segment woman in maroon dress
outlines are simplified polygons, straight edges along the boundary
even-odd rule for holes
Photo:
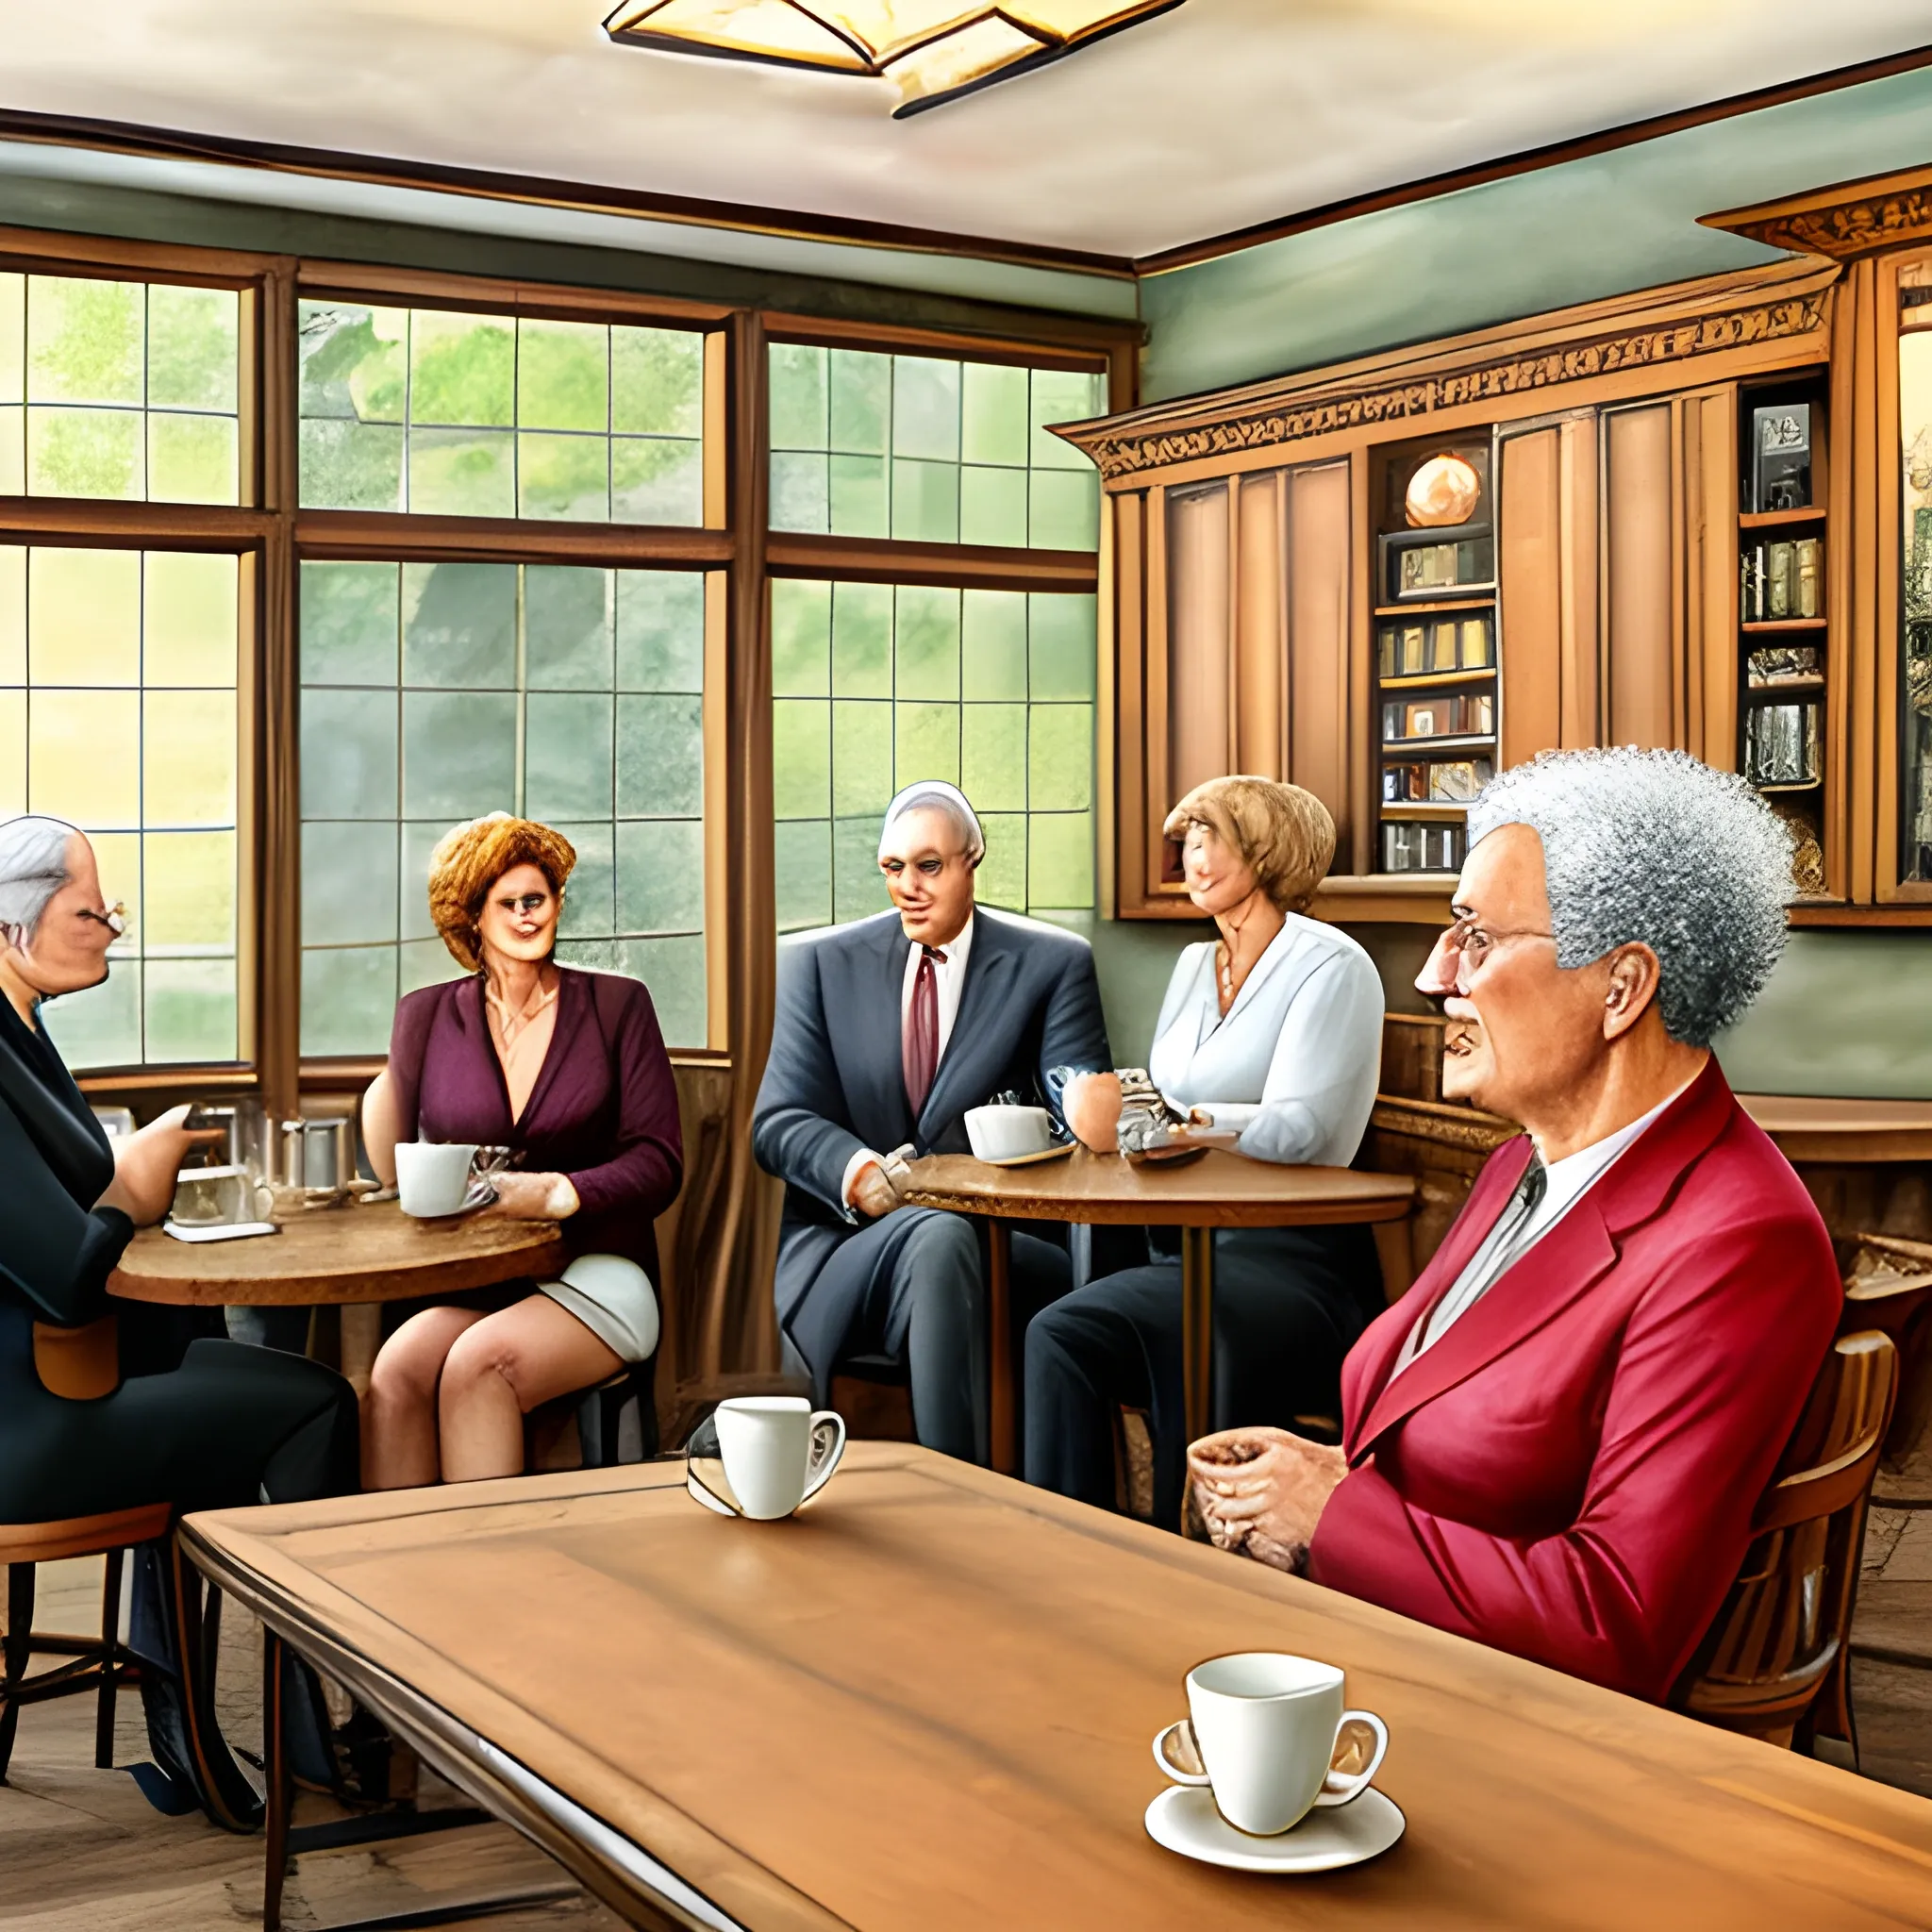
[[[416,991],[398,1003],[388,1066],[364,1101],[364,1130],[377,1174],[391,1182],[396,1141],[474,1142],[514,1149],[515,1170],[496,1176],[499,1213],[561,1222],[573,1265],[504,1307],[437,1306],[411,1316],[381,1347],[363,1407],[363,1484],[375,1490],[516,1474],[523,1468],[523,1415],[545,1401],[592,1386],[654,1351],[658,1334],[656,1219],[676,1197],[682,1179],[679,1119],[673,1074],[647,989],[636,979],[560,966],[552,958],[565,883],[576,857],[569,842],[550,828],[498,813],[451,831],[431,856],[430,911],[451,953],[473,976]]]

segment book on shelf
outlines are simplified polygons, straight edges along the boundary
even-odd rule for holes
[[[1398,762],[1383,766],[1382,795],[1384,802],[1462,804],[1471,803],[1492,774],[1492,761],[1486,758]]]
[[[1491,668],[1493,661],[1491,621],[1487,614],[1470,617],[1448,617],[1407,624],[1386,624],[1380,629],[1378,646],[1378,675],[1386,679]]]
[[[1462,824],[1406,821],[1383,823],[1382,852],[1384,872],[1458,871],[1465,855],[1466,829]]]
[[[1823,671],[1821,652],[1817,646],[1807,644],[1753,649],[1747,656],[1747,684],[1750,689],[1769,689],[1820,676]]]
[[[1773,704],[1754,708],[1747,716],[1745,735],[1745,777],[1758,785],[1790,785],[1813,783],[1820,777],[1821,705],[1815,702]]]
[[[1740,549],[1740,621],[1749,623],[1821,617],[1824,613],[1823,541],[1818,538],[1790,541],[1763,541]]]
[[[1417,739],[1486,735],[1493,732],[1494,696],[1487,692],[1445,694],[1424,699],[1386,701],[1383,706],[1383,739],[1394,742]]]

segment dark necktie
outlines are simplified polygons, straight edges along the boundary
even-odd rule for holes
[[[1512,1206],[1517,1210],[1514,1227],[1510,1239],[1514,1241],[1532,1219],[1547,1191],[1548,1173],[1543,1161],[1533,1153],[1528,1166],[1522,1176],[1512,1196]]]
[[[906,1091],[914,1123],[918,1121],[934,1078],[939,1056],[939,1011],[935,962],[943,962],[944,955],[929,946],[922,946],[912,994],[902,1035],[902,1067]]]

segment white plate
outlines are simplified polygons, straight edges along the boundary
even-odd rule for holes
[[[1208,1788],[1173,1786],[1154,1798],[1144,1816],[1145,1829],[1158,1844],[1181,1856],[1233,1870],[1272,1874],[1316,1873],[1348,1867],[1371,1859],[1392,1846],[1403,1835],[1407,1821],[1397,1806],[1373,1786],[1346,1806],[1316,1808],[1289,1832],[1266,1839],[1240,1832],[1222,1818]]]
[[[989,1160],[983,1163],[1004,1168],[1026,1166],[1062,1158],[1073,1151],[1074,1142],[1068,1141],[1028,1154]]]

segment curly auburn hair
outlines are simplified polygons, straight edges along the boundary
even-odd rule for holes
[[[575,847],[562,835],[545,825],[498,811],[452,828],[439,841],[430,857],[427,898],[431,918],[452,957],[468,972],[477,971],[480,913],[493,885],[516,866],[531,863],[543,873],[553,891],[560,897],[576,860]]]

